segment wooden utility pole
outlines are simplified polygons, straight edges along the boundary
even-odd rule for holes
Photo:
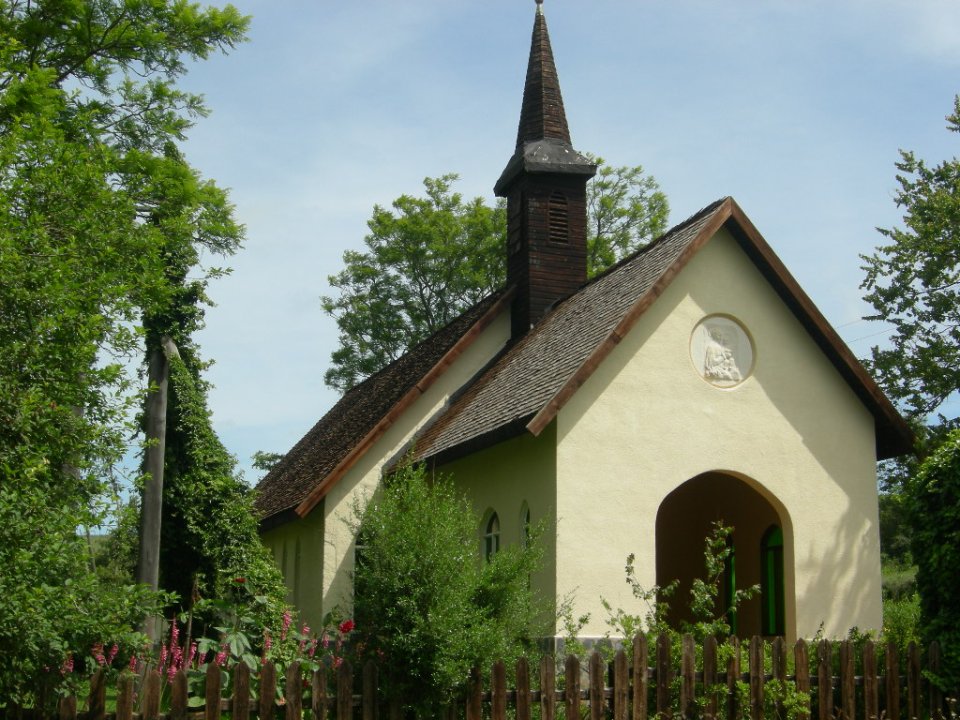
[[[149,392],[145,407],[147,444],[144,466],[146,477],[143,492],[141,512],[139,558],[137,574],[137,581],[157,591],[159,582],[159,562],[164,470],[169,362],[171,358],[179,358],[177,347],[170,337],[163,335],[159,346],[152,349],[149,357],[148,374]],[[144,619],[144,632],[155,643],[159,638],[159,630],[156,617],[150,616]]]

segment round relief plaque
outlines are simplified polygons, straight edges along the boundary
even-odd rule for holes
[[[746,331],[737,321],[725,316],[716,315],[707,317],[700,321],[692,333],[690,344],[691,359],[694,365],[705,380],[717,387],[726,388],[737,385],[749,376],[753,368],[754,351],[752,342]]]

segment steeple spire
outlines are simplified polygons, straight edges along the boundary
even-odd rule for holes
[[[512,308],[512,335],[516,337],[525,333],[544,316],[553,303],[575,292],[586,279],[586,182],[596,173],[596,164],[572,147],[556,68],[541,0],[537,0],[537,6],[515,151],[493,189],[498,196],[507,198],[508,228],[507,282],[518,289]]]
[[[570,144],[571,140],[564,109],[559,82],[542,4],[542,0],[538,0],[523,98],[517,141],[517,150],[521,149],[526,142],[551,138]]]

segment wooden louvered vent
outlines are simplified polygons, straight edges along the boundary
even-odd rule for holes
[[[566,196],[562,193],[558,192],[554,192],[550,197],[549,202],[549,237],[550,241],[560,243],[569,243],[569,219],[568,204]]]

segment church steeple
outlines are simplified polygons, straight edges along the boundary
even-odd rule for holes
[[[518,293],[512,309],[513,336],[522,335],[539,320],[553,303],[575,292],[586,280],[586,182],[596,173],[596,165],[572,147],[557,73],[541,0],[538,0],[515,152],[494,188],[497,195],[508,199],[508,284],[517,285]]]
[[[548,138],[557,139],[569,145],[571,140],[563,104],[562,96],[545,18],[542,11],[542,3],[538,2],[538,8],[535,20],[517,139],[517,150],[521,149],[526,142]]]

